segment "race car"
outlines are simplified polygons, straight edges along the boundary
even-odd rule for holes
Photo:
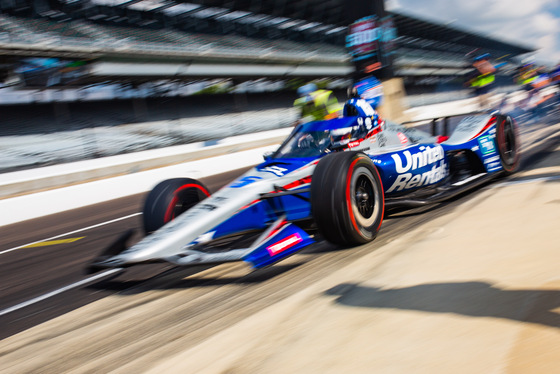
[[[374,240],[382,225],[384,214],[394,209],[412,208],[443,201],[501,175],[513,173],[519,165],[518,139],[515,120],[502,113],[485,113],[468,116],[460,121],[450,136],[435,136],[429,133],[380,119],[376,113],[349,110],[361,106],[360,100],[353,99],[346,104],[344,117],[298,125],[276,151],[266,156],[264,161],[213,194],[199,181],[188,178],[164,180],[148,193],[143,210],[143,226],[146,236],[136,244],[126,247],[132,232],[127,232],[89,265],[89,273],[107,268],[122,268],[141,263],[166,262],[184,266],[235,261],[245,261],[255,268],[261,268],[277,262],[319,240],[324,240],[345,247],[360,245]]]

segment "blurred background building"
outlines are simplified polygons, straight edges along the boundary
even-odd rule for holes
[[[359,75],[374,74],[381,78],[402,78],[412,106],[416,94],[434,101],[461,99],[471,94],[463,83],[472,68],[472,55],[487,53],[499,64],[496,83],[505,90],[514,85],[513,74],[523,55],[532,52],[530,48],[500,41],[479,34],[385,10],[383,0],[357,0],[350,5],[341,0],[0,0],[0,106],[3,135],[55,131],[161,120],[173,120],[194,116],[291,107],[297,87],[310,80],[332,89],[343,98],[346,87]]]
[[[391,28],[391,58],[394,65],[393,74],[404,78],[407,88],[449,82],[466,74],[471,65],[469,58],[471,53],[487,53],[504,63],[516,64],[516,57],[531,52],[529,48],[499,41],[467,31],[418,19],[402,14],[385,12],[383,1],[357,1],[348,6],[341,0],[320,1],[316,0],[295,1],[285,0],[194,0],[187,2],[169,0],[0,0],[0,79],[6,84],[16,83],[30,87],[74,86],[85,89],[85,85],[112,82],[120,84],[123,96],[128,88],[151,82],[150,94],[174,93],[191,93],[199,89],[201,85],[185,88],[204,79],[229,79],[228,90],[250,80],[267,80],[270,91],[283,88],[291,78],[308,79],[328,78],[332,80],[350,78],[355,70],[345,45],[347,41],[348,27],[354,21],[372,14],[389,21]],[[73,94],[77,100],[90,95],[86,91],[85,95]],[[503,74],[508,74],[511,69],[503,69]]]

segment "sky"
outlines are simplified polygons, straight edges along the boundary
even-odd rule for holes
[[[482,34],[506,42],[511,42],[532,48],[538,49],[534,57],[535,62],[552,66],[560,63],[560,0],[418,0],[386,0],[386,9],[395,11],[427,20],[435,21],[463,30]]]

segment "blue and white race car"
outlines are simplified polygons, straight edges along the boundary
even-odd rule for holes
[[[519,164],[518,140],[515,121],[509,116],[497,113],[473,115],[462,119],[448,138],[436,137],[428,133],[378,119],[376,112],[359,111],[362,101],[353,98],[346,104],[344,117],[298,125],[274,153],[265,157],[265,161],[213,194],[200,182],[189,178],[178,178],[161,182],[148,194],[143,212],[144,239],[127,248],[126,243],[131,233],[126,234],[97,258],[87,269],[92,272],[105,268],[123,268],[134,264],[165,261],[178,265],[193,265],[234,261],[247,261],[256,269],[272,264],[304,248],[320,238],[341,246],[354,246],[372,241],[381,228],[384,214],[395,208],[410,208],[443,201],[501,175],[513,173]]]

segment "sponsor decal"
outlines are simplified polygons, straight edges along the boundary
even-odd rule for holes
[[[416,174],[408,173],[402,174],[397,176],[396,180],[393,184],[387,191],[387,193],[395,191],[400,191],[404,189],[408,189],[427,185],[435,183],[441,180],[447,176],[448,172],[447,168],[447,164],[442,160],[439,166],[434,165],[431,170],[421,174]]]
[[[377,134],[377,138],[379,145],[379,147],[384,148],[387,142],[387,139],[385,135],[383,133],[379,133]]]
[[[479,150],[479,146],[477,145],[474,146],[470,149],[474,152],[478,151]]]
[[[484,137],[479,137],[478,140],[481,150],[482,154],[486,155],[488,154],[495,153],[495,148],[494,143],[490,136],[482,136]]]
[[[395,162],[396,172],[400,174],[423,167],[429,164],[432,164],[444,159],[444,154],[443,147],[439,145],[433,146],[435,147],[425,146],[419,147],[419,152],[412,153],[408,150],[404,151],[402,155],[396,153],[391,156]],[[404,163],[402,158],[404,155]]]
[[[202,210],[206,210],[211,211],[217,209],[217,206],[204,203],[206,204],[200,204],[195,208]]]
[[[402,144],[406,144],[408,141],[408,139],[406,135],[401,132],[398,132],[397,135],[398,136],[401,143]]]
[[[395,168],[398,175],[394,183],[387,191],[387,193],[418,187],[435,183],[446,177],[448,173],[447,164],[445,164],[443,147],[437,145],[433,147],[427,146],[420,146],[418,152],[412,153],[407,150],[401,154],[397,153],[390,156],[395,160]],[[421,174],[414,174],[413,171],[430,165],[433,165],[431,169]]]
[[[256,176],[248,176],[246,177],[245,177],[232,183],[229,187],[232,188],[241,188],[257,181],[257,180],[261,180],[263,178]]]
[[[358,146],[361,142],[362,141],[354,141],[349,143],[348,142],[348,147],[351,148]]]
[[[487,164],[492,162],[499,161],[499,156],[495,156],[488,158],[484,159],[484,163]]]
[[[267,250],[271,256],[278,254],[286,250],[303,241],[302,237],[297,233],[295,233],[267,247]]]
[[[280,177],[280,176],[284,176],[285,172],[289,170],[288,169],[277,166],[268,166],[264,168],[261,171],[270,172]]]

